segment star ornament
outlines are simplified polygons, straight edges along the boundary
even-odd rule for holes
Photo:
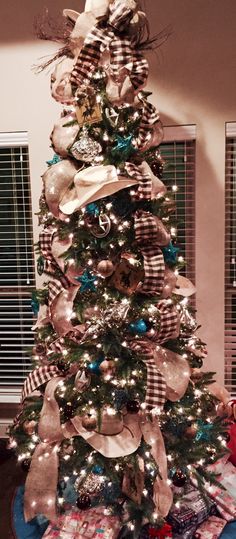
[[[96,292],[95,280],[96,282],[96,276],[92,275],[88,269],[86,269],[82,275],[82,276],[76,278],[77,281],[81,283],[80,292],[82,293],[88,291]]]
[[[61,157],[59,156],[60,155],[54,154],[53,158],[50,160],[46,161],[46,162],[48,166],[52,166],[52,165],[56,164],[61,161]]]
[[[114,154],[121,154],[126,158],[130,156],[131,154],[136,152],[136,151],[132,143],[133,138],[133,134],[126,137],[121,137],[120,135],[116,135],[116,145],[113,147],[112,152]]]
[[[177,260],[178,254],[180,250],[180,248],[172,244],[172,242],[170,242],[168,246],[162,248],[163,255],[166,263],[175,264]]]

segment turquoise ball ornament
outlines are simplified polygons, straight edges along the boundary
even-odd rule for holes
[[[92,469],[92,473],[94,473],[96,475],[102,475],[104,473],[104,469],[103,467],[99,465],[95,465]]]
[[[147,332],[148,328],[146,322],[142,319],[141,319],[134,322],[129,325],[129,331],[134,334],[143,334]]]
[[[88,368],[91,374],[97,374],[95,375],[99,376],[101,375],[100,366],[103,361],[104,361],[104,357],[100,357],[94,361],[90,364],[89,363]]]

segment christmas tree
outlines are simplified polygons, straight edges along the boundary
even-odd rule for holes
[[[62,37],[63,45],[57,55],[58,62],[51,78],[52,96],[63,105],[62,114],[51,135],[52,146],[55,152],[44,175],[39,217],[42,228],[38,245],[38,271],[45,274],[45,286],[33,294],[32,307],[38,317],[34,328],[36,340],[32,355],[34,368],[24,385],[21,411],[11,430],[19,460],[29,471],[26,481],[24,507],[27,522],[40,514],[52,521],[76,507],[79,514],[93,510],[114,519],[109,537],[117,536],[118,528],[133,537],[138,536],[143,525],[149,523],[158,538],[158,531],[171,535],[167,520],[173,502],[177,508],[179,491],[191,482],[203,490],[206,481],[216,481],[208,466],[225,454],[225,422],[216,415],[217,400],[207,389],[212,382],[212,373],[203,373],[201,369],[206,352],[205,345],[196,334],[198,328],[190,302],[196,287],[183,275],[184,263],[176,236],[176,215],[173,191],[167,191],[163,180],[163,163],[159,148],[162,138],[162,128],[158,112],[148,100],[149,94],[145,89],[149,67],[144,55],[156,42],[149,37],[146,15],[135,0],[87,0],[84,13],[64,10],[67,25]],[[45,29],[41,27],[41,37],[46,37]]]

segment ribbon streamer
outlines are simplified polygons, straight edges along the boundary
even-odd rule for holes
[[[166,398],[166,383],[164,377],[157,368],[154,357],[154,353],[150,343],[146,340],[135,340],[131,341],[129,345],[132,350],[137,353],[141,354],[144,362],[147,368],[147,390],[145,400],[146,410],[151,411],[156,408],[163,408]]]
[[[141,290],[141,292],[147,295],[156,295],[161,294],[164,284],[164,279],[165,269],[164,258],[161,249],[160,249],[156,239],[157,231],[157,226],[155,218],[151,213],[140,211],[136,213],[134,227],[136,240],[140,247],[140,249],[144,259],[144,264],[145,278]]]
[[[42,514],[51,521],[56,517],[56,497],[59,459],[58,454],[59,444],[64,437],[61,427],[59,407],[55,398],[55,391],[58,385],[63,378],[57,377],[48,382],[45,392],[44,402],[40,417],[38,428],[38,433],[41,441],[36,448],[32,458],[30,469],[26,480],[24,500],[24,512],[26,523],[38,514]]]
[[[37,389],[42,385],[48,382],[53,378],[58,375],[59,372],[57,367],[53,365],[48,365],[40,367],[35,369],[29,374],[24,383],[22,394],[22,402],[28,397]]]

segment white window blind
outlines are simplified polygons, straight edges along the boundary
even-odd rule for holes
[[[225,328],[225,384],[227,389],[235,398],[236,394],[236,122],[231,122],[226,124],[226,172],[225,195],[226,222],[225,237]]]
[[[177,243],[181,250],[179,254],[184,257],[187,266],[180,272],[195,283],[195,165],[196,125],[186,126],[164,127],[164,141],[160,147],[160,153],[166,164],[164,168],[164,184],[171,190],[173,185],[178,188],[175,194],[176,204],[176,216],[178,224],[177,237]],[[192,300],[192,305],[194,305],[194,296]]]
[[[35,288],[34,257],[29,167],[27,132],[18,133],[0,133],[0,402],[12,402],[16,401],[23,382],[30,369],[30,355],[26,353],[33,346],[34,338],[31,328],[33,323],[31,305],[31,290]]]

